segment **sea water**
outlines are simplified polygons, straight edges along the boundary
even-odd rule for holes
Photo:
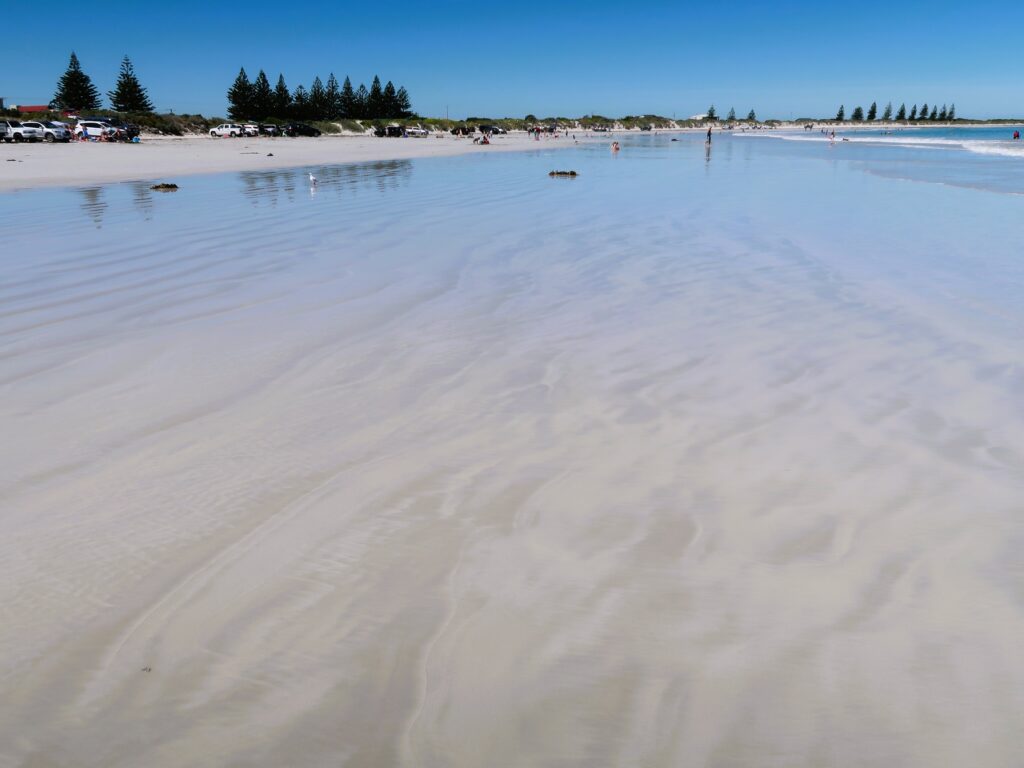
[[[177,192],[153,192],[148,181],[0,196],[5,243],[0,260],[0,764],[585,765],[1013,765],[1021,755],[1024,708],[1024,362],[1024,160],[937,145],[777,140],[663,134],[624,138],[618,155],[597,143],[527,152],[180,178]],[[549,178],[553,169],[577,170],[577,178]]]

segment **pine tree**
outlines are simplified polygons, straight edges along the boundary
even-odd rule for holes
[[[877,102],[872,102],[869,108],[867,115],[867,121],[874,121],[877,116]]]
[[[930,114],[928,118],[931,121],[936,121],[938,117],[937,107],[933,106]]]
[[[956,112],[955,103],[950,106],[949,112],[947,117],[950,122],[954,121],[956,118]]]
[[[414,116],[411,105],[411,101],[407,91],[404,87],[399,87],[396,96],[397,116],[403,118],[408,118]],[[536,117],[532,120],[536,123]]]
[[[333,72],[329,76],[326,88],[325,98],[327,109],[326,119],[331,120],[336,120],[341,116],[340,105],[340,90],[338,82]]]
[[[389,118],[396,118],[400,117],[399,110],[397,104],[397,93],[394,84],[389,80],[384,87],[382,96],[384,107],[384,112],[383,116]]]
[[[756,114],[754,109],[751,109],[748,114],[746,119],[750,122],[757,122]]]
[[[945,122],[948,118],[948,110],[946,105],[944,104],[939,114],[939,120]]]
[[[890,101],[886,106],[883,112],[882,120],[887,122],[891,121],[893,112],[892,105]]]
[[[340,105],[340,117],[348,119],[355,119],[357,110],[355,100],[355,96],[350,79],[346,75],[341,91],[339,99]]]
[[[114,89],[107,94],[113,109],[118,112],[150,113],[154,110],[146,91],[139,83],[130,60],[126,54],[122,61],[119,77]]]
[[[905,103],[901,103],[901,105],[896,115],[896,121],[905,121],[907,114]]]
[[[304,120],[309,119],[310,103],[309,95],[304,86],[299,84],[293,92],[291,109],[292,117],[297,120]]]
[[[915,103],[912,108],[911,112],[909,116],[909,121],[913,122],[916,121],[918,109]]]
[[[864,120],[864,113],[863,109],[858,105],[854,110],[851,116],[852,121],[856,122],[860,122]]]
[[[845,108],[842,104],[836,114],[835,120],[841,122],[845,120]]]
[[[273,116],[279,118],[286,118],[290,113],[292,97],[284,79],[282,74],[280,74],[273,95]]]
[[[924,103],[920,110],[918,114],[920,120],[924,120],[928,119],[928,110],[929,108],[927,103]]]
[[[727,120],[730,122],[734,122],[736,119],[736,115],[735,110],[734,108],[730,108],[730,110],[727,116]]]
[[[229,105],[228,114],[231,119],[239,120],[248,118],[252,107],[253,88],[243,67],[240,71],[233,84],[227,93],[227,97]]]
[[[369,93],[364,84],[361,83],[354,96],[354,116],[358,119],[364,119],[368,117],[368,109]]]
[[[272,90],[265,72],[261,69],[252,86],[251,113],[248,117],[258,119],[264,119],[272,115],[275,111],[275,94]]]
[[[70,55],[68,68],[59,80],[52,103],[55,108],[78,111],[92,110],[100,108],[101,102],[99,93],[89,77],[82,71],[77,55],[73,51]]]
[[[326,91],[320,78],[316,76],[309,91],[309,118],[315,120],[322,120],[326,118],[328,107],[326,95]]]
[[[707,113],[707,120],[716,121],[718,118],[714,105],[713,104],[708,107]]]
[[[383,93],[379,77],[375,75],[369,91],[367,103],[367,117],[372,119],[384,117]]]

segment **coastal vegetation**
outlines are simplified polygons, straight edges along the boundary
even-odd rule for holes
[[[894,118],[898,122],[952,122],[957,120],[955,104],[948,106],[944,104],[940,109],[937,105],[930,106],[925,102],[919,110],[917,103],[913,105],[908,115],[905,103],[902,103]],[[855,107],[850,118],[852,122],[875,122],[877,117],[877,102],[872,102],[866,114],[861,106]],[[892,118],[892,104],[890,101],[885,108],[881,118],[883,122],[890,122]],[[845,119],[845,105],[840,105],[834,120],[842,123]]]
[[[326,85],[317,75],[308,90],[301,84],[291,91],[280,73],[273,89],[262,68],[255,79],[251,82],[243,66],[227,92],[228,116],[236,120],[279,118],[310,121],[358,120],[367,119],[399,119],[413,117],[409,94],[404,87],[396,88],[390,80],[383,87],[379,77],[375,76],[368,90],[363,83],[355,90],[348,76],[340,87],[334,74],[330,73]]]

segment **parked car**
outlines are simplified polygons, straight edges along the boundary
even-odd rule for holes
[[[244,126],[232,123],[223,123],[210,130],[210,137],[229,137],[233,138],[243,136],[244,134]]]
[[[0,141],[9,142],[13,141],[13,133],[9,121],[5,120],[0,120]]]
[[[276,136],[280,135],[280,126],[273,124],[260,124],[258,127],[260,135],[272,136]]]
[[[243,125],[244,134],[247,136],[254,137],[259,136],[260,130],[260,126],[255,123],[247,123]]]
[[[425,129],[418,127],[411,127],[406,129],[405,133],[408,137],[419,138],[425,138],[429,136],[429,132]]]
[[[138,136],[140,132],[139,127],[115,117],[109,117],[105,118],[100,118],[99,121],[111,126],[116,130],[117,138],[121,140],[129,140]]]
[[[74,134],[77,139],[86,134],[89,138],[104,139],[108,140],[117,135],[117,129],[105,122],[98,120],[79,120],[74,129]]]
[[[44,137],[41,129],[14,119],[6,121],[9,127],[10,137],[6,140],[17,142],[27,141],[30,142],[42,141]]]
[[[42,131],[44,140],[51,143],[56,141],[67,142],[72,139],[72,134],[65,124],[59,122],[43,121],[26,121],[24,125],[36,128]]]
[[[321,136],[321,131],[313,127],[303,123],[290,123],[282,127],[283,135],[294,137],[299,136],[316,137]]]

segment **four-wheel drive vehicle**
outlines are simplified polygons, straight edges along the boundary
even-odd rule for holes
[[[23,123],[18,120],[8,120],[7,122],[9,133],[5,140],[17,142],[26,141],[32,142],[42,141],[44,137],[42,130],[31,125]]]
[[[254,137],[259,135],[260,130],[260,126],[255,123],[247,123],[243,125],[244,134],[247,136]]]
[[[13,136],[9,121],[5,120],[0,120],[0,141],[4,141],[9,142],[13,140]]]
[[[121,140],[129,140],[139,135],[140,131],[139,127],[133,124],[127,123],[114,116],[109,118],[100,118],[99,121],[105,123],[115,129],[117,134],[117,138]]]
[[[272,136],[276,136],[280,135],[280,126],[273,124],[260,124],[258,127],[260,135]]]
[[[103,139],[109,139],[117,134],[117,129],[105,122],[98,120],[79,120],[74,129],[74,133],[75,137],[87,136],[88,138]]]
[[[231,137],[233,138],[242,136],[246,133],[242,125],[231,123],[224,123],[210,130],[210,136],[215,137]]]
[[[313,127],[303,123],[290,123],[282,127],[283,134],[287,136],[294,137],[298,136],[317,137],[321,136],[321,131]]]
[[[48,142],[69,142],[72,138],[72,133],[63,123],[50,121],[26,121],[23,125],[37,128],[42,132],[44,140]]]

